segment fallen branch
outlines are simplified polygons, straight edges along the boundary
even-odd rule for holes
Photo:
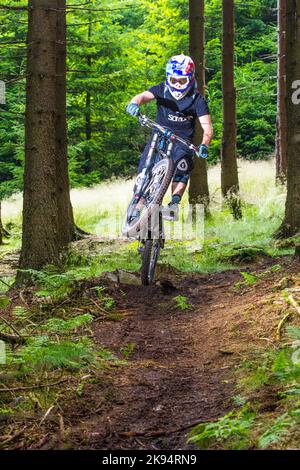
[[[55,405],[51,405],[53,406],[50,406],[44,415],[39,424],[40,427],[41,425],[46,419],[49,415],[53,409],[54,407],[55,409]]]
[[[17,336],[4,333],[0,331],[0,338],[5,341],[9,342],[13,344],[22,344],[25,342],[25,338],[24,338]]]
[[[290,311],[288,311],[280,321],[277,328],[276,333],[276,338],[279,342],[281,338],[281,334],[282,328],[286,321],[292,316],[292,312]]]
[[[4,318],[2,317],[0,317],[0,321],[2,321],[17,334],[18,337],[22,338],[22,336],[16,328],[9,322]]]
[[[97,303],[94,299],[90,298],[90,299],[98,309],[107,315],[110,313],[108,312]]]
[[[5,440],[4,441],[0,441],[0,447],[2,447],[2,446],[7,444],[12,441],[16,438],[23,434],[24,432],[27,428],[27,426],[26,426],[23,428],[12,436],[11,436]]]
[[[44,384],[40,384],[32,386],[19,387],[9,388],[4,388],[0,389],[0,392],[11,392],[29,390],[41,388],[52,387],[68,381],[70,379],[66,378],[65,379],[61,379],[60,381]]]

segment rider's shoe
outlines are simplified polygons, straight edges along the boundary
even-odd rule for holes
[[[173,203],[172,205],[171,202],[168,206],[163,208],[162,211],[162,215],[164,220],[173,221],[178,221],[179,219],[179,205]]]
[[[139,245],[137,249],[137,250],[139,254],[143,254],[145,250],[145,249],[144,245]]]

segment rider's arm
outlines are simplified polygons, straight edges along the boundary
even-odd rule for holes
[[[152,100],[156,98],[155,97],[152,93],[148,91],[145,91],[140,94],[137,95],[132,98],[131,103],[135,103],[139,106],[143,104],[147,103]]]
[[[199,119],[201,126],[203,130],[203,135],[202,144],[207,146],[208,147],[213,137],[213,128],[211,120],[211,116],[208,114],[206,115],[200,116]]]

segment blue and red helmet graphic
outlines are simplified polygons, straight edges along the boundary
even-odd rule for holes
[[[193,60],[188,56],[182,54],[171,57],[167,64],[166,69],[166,84],[170,92],[174,98],[178,100],[184,97],[195,83],[195,66]]]

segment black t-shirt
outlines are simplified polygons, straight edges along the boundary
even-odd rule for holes
[[[152,93],[155,97],[157,102],[157,116],[156,121],[157,123],[170,129],[179,136],[192,142],[195,127],[196,119],[201,116],[210,114],[206,99],[201,95],[197,89],[191,89],[189,93],[180,100],[176,100],[170,93],[164,82],[163,82],[158,85],[151,87],[148,91]]]

